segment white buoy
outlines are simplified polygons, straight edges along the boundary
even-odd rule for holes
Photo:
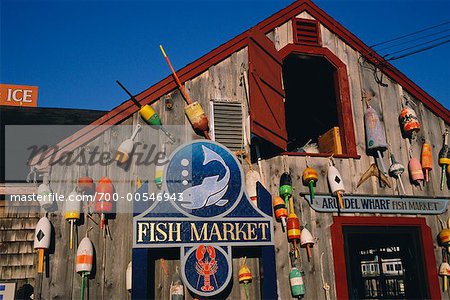
[[[39,185],[37,192],[37,193],[39,197],[39,203],[42,208],[47,211],[53,206],[53,205],[52,191],[49,184],[48,173],[43,174],[43,183]]]
[[[343,209],[344,207],[343,199],[342,198],[342,194],[345,193],[345,188],[343,180],[338,170],[333,165],[331,160],[330,159],[329,163],[327,175],[330,188],[333,194],[337,196],[339,201],[340,208]]]
[[[304,228],[301,231],[300,243],[301,247],[307,248],[308,259],[310,259],[312,255],[311,254],[311,247],[314,246],[315,242],[315,241],[312,235],[308,229]]]
[[[126,272],[126,287],[127,291],[131,292],[132,290],[132,263],[130,260],[130,264],[129,262]]]
[[[246,184],[246,190],[252,202],[256,207],[257,205],[257,182],[261,182],[261,178],[260,173],[254,170],[249,170],[246,174],[245,180]]]
[[[141,124],[137,124],[132,134],[132,136],[121,143],[116,152],[115,159],[117,161],[120,163],[125,163],[129,158],[134,146],[134,139],[141,128]]]
[[[92,271],[94,258],[93,255],[94,252],[92,243],[88,237],[86,237],[81,240],[77,250],[76,261],[76,272],[81,274],[82,278],[81,289],[81,299],[84,300],[85,292],[85,279],[90,273]]]
[[[34,249],[38,250],[38,273],[43,273],[43,266],[45,250],[49,249],[51,240],[51,223],[47,217],[42,217],[38,222],[36,226],[34,238]]]

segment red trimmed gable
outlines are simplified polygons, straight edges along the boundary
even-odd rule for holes
[[[420,101],[435,114],[443,119],[445,123],[450,124],[450,112],[442,105],[374,51],[339,23],[317,6],[311,0],[298,0],[254,26],[266,34],[304,11],[305,11],[317,20],[330,31],[335,34],[348,45],[365,56],[368,61],[377,65],[382,62],[384,67],[383,72],[403,87],[407,92]],[[139,110],[130,99],[95,121],[90,125],[107,125],[99,127],[89,126],[82,129],[70,137],[57,144],[61,151],[71,151],[91,140],[111,126],[119,123]],[[247,46],[250,29],[249,29],[177,71],[182,83],[190,80],[241,49]],[[135,97],[142,104],[150,104],[156,101],[161,97],[177,88],[172,76],[168,76]],[[31,165],[39,164],[45,168],[45,163],[32,160]]]

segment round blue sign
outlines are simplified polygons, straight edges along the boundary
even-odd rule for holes
[[[218,294],[225,288],[229,281],[231,273],[230,266],[230,262],[228,259],[228,254],[221,247],[205,244],[191,248],[186,254],[182,268],[183,276],[188,286],[199,295],[206,296],[210,296]]]
[[[177,200],[172,202],[178,210],[192,216],[203,217],[212,217],[222,215],[234,208],[242,194],[242,175],[239,163],[231,151],[219,144],[211,141],[196,141],[182,146],[173,153],[166,168],[164,177],[168,194],[177,194]]]

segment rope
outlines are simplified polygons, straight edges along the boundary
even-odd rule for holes
[[[322,252],[321,255],[320,260],[321,278],[322,282],[322,286],[325,292],[326,300],[330,300],[330,293],[329,295],[330,286],[325,280],[324,275],[323,260],[324,252]]]

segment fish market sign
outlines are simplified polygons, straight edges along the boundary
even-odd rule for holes
[[[429,198],[407,197],[372,196],[364,196],[350,195],[343,197],[344,203],[344,209],[341,209],[341,212],[357,213],[374,213],[397,214],[440,214],[446,211],[447,209],[449,199],[441,198]],[[311,203],[310,195],[303,195],[313,209],[320,212],[338,212],[338,205],[335,197],[328,195],[316,195]]]
[[[171,195],[177,195],[175,200],[156,202],[133,220],[133,248],[152,248],[179,247],[180,251],[182,275],[184,282],[193,293],[202,296],[213,296],[224,290],[230,281],[232,273],[232,246],[252,246],[273,245],[273,229],[272,218],[253,205],[245,191],[243,171],[233,153],[223,146],[212,141],[200,140],[182,145],[172,153],[164,170],[162,191]]]

